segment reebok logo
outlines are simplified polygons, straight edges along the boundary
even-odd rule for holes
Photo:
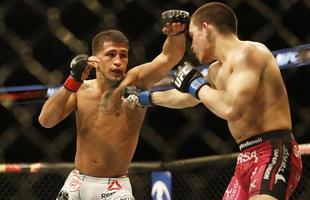
[[[117,180],[113,180],[108,186],[107,190],[109,191],[114,190],[121,190],[122,188],[122,187]]]

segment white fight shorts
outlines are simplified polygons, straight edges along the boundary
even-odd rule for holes
[[[61,190],[58,195],[56,200],[116,200],[135,200],[132,194],[132,190],[129,178],[128,176],[124,176],[113,178],[101,178],[93,177],[81,174],[77,169],[71,170],[71,172],[65,182]]]

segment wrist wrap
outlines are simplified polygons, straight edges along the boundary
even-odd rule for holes
[[[151,93],[152,92],[145,90],[147,91],[142,91],[139,95],[139,101],[141,105],[146,106],[152,106]]]
[[[79,89],[83,82],[79,82],[77,81],[70,75],[66,80],[64,84],[63,84],[66,89],[72,92],[77,92],[78,88]]]
[[[198,77],[196,78],[191,82],[189,86],[188,91],[190,94],[198,99],[199,99],[198,94],[199,91],[201,87],[207,84],[209,85],[208,81],[202,77]]]

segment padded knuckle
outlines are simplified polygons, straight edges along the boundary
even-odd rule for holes
[[[188,12],[187,11],[179,10],[169,10],[162,13],[162,21],[164,24],[168,22],[179,22],[188,23],[189,21],[189,17],[190,17]]]
[[[88,55],[84,54],[80,54],[80,55],[75,56],[72,60],[70,64],[70,67],[73,68],[77,66],[79,67],[83,67],[86,68],[88,59]]]

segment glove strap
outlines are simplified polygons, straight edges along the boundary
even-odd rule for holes
[[[173,34],[168,34],[168,36],[178,36],[186,32],[186,28],[183,28],[185,29],[181,31]]]
[[[79,89],[83,82],[79,82],[77,81],[70,75],[66,80],[64,84],[64,87],[68,90],[72,92],[77,92],[78,88]]]
[[[199,99],[198,94],[199,91],[201,87],[207,84],[210,85],[207,80],[202,77],[199,77],[195,79],[190,83],[189,88],[188,90],[190,94],[198,99]]]
[[[139,101],[141,105],[150,107],[151,105],[152,107],[151,92],[146,90],[147,91],[142,91],[139,95]]]

